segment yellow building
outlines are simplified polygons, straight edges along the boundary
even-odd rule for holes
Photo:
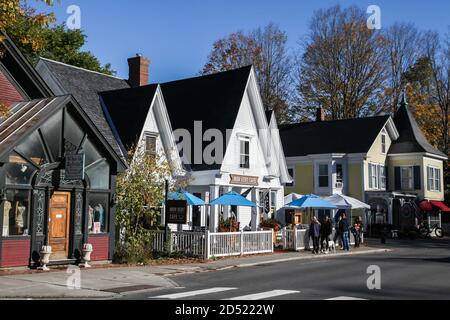
[[[363,118],[331,121],[325,121],[323,111],[319,110],[317,120],[313,122],[287,125],[279,128],[289,172],[295,181],[285,187],[285,193],[314,194],[325,196],[336,194],[345,194],[367,203],[373,208],[366,214],[359,212],[355,213],[366,218],[366,223],[386,223],[398,228],[407,228],[415,224],[422,213],[419,207],[421,202],[431,200],[438,204],[444,199],[443,164],[447,156],[432,146],[425,138],[411,112],[404,98],[399,109],[393,118],[387,115]]]

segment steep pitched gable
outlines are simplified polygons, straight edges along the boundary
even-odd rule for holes
[[[394,120],[396,126],[400,134],[399,139],[393,143],[388,154],[422,153],[429,153],[438,157],[447,159],[447,156],[429,143],[423,134],[404,97],[399,109],[395,115]]]

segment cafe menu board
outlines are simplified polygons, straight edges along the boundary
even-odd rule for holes
[[[183,200],[168,200],[166,203],[166,215],[167,223],[172,224],[187,224],[187,201]]]

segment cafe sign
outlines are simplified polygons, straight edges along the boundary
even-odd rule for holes
[[[187,224],[187,209],[188,205],[186,200],[168,200],[166,203],[166,219],[167,223],[172,224]]]
[[[67,154],[65,158],[65,178],[68,180],[83,180],[84,178],[84,172],[85,156],[82,152],[82,154]]]
[[[253,186],[257,186],[258,184],[258,177],[251,176],[235,175],[230,175],[231,180],[230,183],[231,184],[246,185]]]

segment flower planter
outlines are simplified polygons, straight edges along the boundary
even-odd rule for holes
[[[93,248],[92,244],[84,244],[82,251],[83,255],[82,260],[83,261],[80,265],[80,267],[86,268],[90,268],[92,266],[88,264],[91,260],[91,255],[93,251]]]
[[[47,266],[47,265],[50,261],[50,257],[52,253],[52,247],[50,246],[44,246],[41,248],[40,255],[40,266],[38,269],[38,270],[47,271],[50,269]]]

